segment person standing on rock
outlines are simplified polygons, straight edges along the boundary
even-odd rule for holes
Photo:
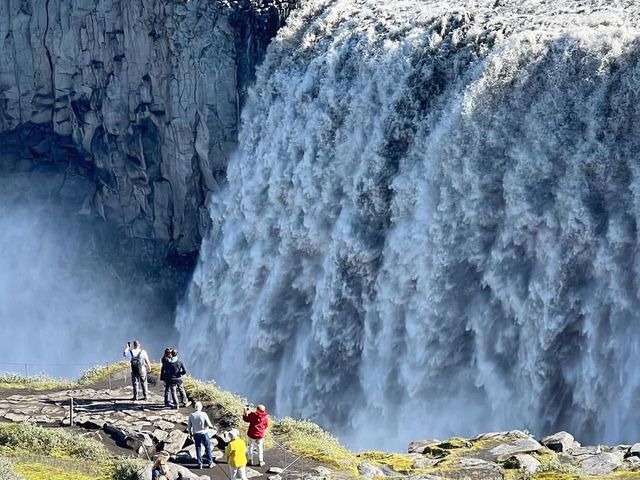
[[[225,449],[225,456],[227,456],[230,473],[230,479],[239,478],[243,480],[247,480],[246,467],[247,463],[246,448],[246,444],[240,436],[240,434],[238,430],[234,428],[229,433],[231,440]]]
[[[130,355],[131,361],[131,375],[133,391],[133,401],[139,400],[140,386],[142,390],[142,399],[146,400],[148,396],[148,392],[147,373],[150,369],[150,364],[147,352],[141,348],[141,344],[138,340],[134,340],[132,346],[130,342],[128,342],[123,353],[124,358]]]
[[[202,412],[203,407],[201,402],[197,401],[194,405],[195,412],[191,413],[188,418],[188,433],[195,443],[196,456],[199,470],[203,465],[201,447],[204,444],[206,457],[205,458],[206,468],[210,468],[213,460],[212,456],[210,439],[206,428],[213,428],[212,424],[206,412]]]
[[[170,382],[168,378],[167,365],[172,357],[172,348],[166,348],[163,356],[161,360],[161,369],[160,380],[164,382],[164,407],[172,407],[175,405],[171,403],[170,394],[170,390],[171,386]]]
[[[165,375],[165,379],[169,384],[172,401],[172,408],[178,409],[179,403],[181,407],[187,407],[189,403],[182,381],[181,377],[187,373],[183,363],[178,357],[178,353],[175,349],[171,349],[171,356],[164,366]],[[177,391],[179,392],[180,402],[178,402],[178,396]]]
[[[251,465],[255,465],[254,460],[255,453],[257,453],[260,467],[265,465],[263,453],[264,447],[264,439],[267,428],[269,424],[269,418],[264,405],[258,405],[254,411],[250,412],[247,405],[243,412],[243,420],[249,424],[247,435],[249,440],[247,452]]]

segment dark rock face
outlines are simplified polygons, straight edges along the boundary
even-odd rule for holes
[[[104,220],[126,238],[140,240],[175,265],[190,267],[194,262],[201,239],[208,226],[207,197],[223,181],[228,158],[235,145],[242,99],[268,44],[296,2],[288,1],[251,2],[138,0],[113,0],[97,3],[87,0],[29,0],[0,3],[0,133],[0,175],[8,176],[16,174],[47,177],[60,184],[59,199],[78,208],[78,212]]]

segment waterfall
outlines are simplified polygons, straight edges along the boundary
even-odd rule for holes
[[[640,208],[640,121],[640,47],[638,30],[628,24],[639,17],[637,7],[584,2],[578,14],[573,2],[468,1],[455,8],[430,1],[318,0],[304,4],[270,46],[244,111],[238,151],[229,163],[226,186],[209,200],[213,228],[204,242],[189,292],[176,317],[183,351],[193,361],[193,371],[269,405],[275,412],[315,419],[354,446],[403,449],[408,440],[526,427],[539,435],[567,428],[582,442],[629,442],[640,437],[640,376],[633,367],[640,352],[637,219]]]

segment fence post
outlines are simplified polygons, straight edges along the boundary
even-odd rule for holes
[[[25,380],[28,386],[28,390],[30,394],[32,390],[31,382],[28,379],[28,364],[26,363],[24,364],[25,372]]]
[[[113,390],[112,389],[111,373],[110,368],[110,364],[107,364],[108,373],[108,377],[109,391]]]
[[[70,399],[70,426],[72,427],[74,424],[74,405],[73,396],[71,396]]]

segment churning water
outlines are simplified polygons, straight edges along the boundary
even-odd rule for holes
[[[640,42],[633,2],[470,1],[466,2],[354,0],[316,0],[303,5],[271,45],[244,112],[239,151],[229,164],[227,187],[211,199],[212,232],[205,241],[187,300],[177,313],[183,346],[199,374],[271,405],[277,412],[311,417],[355,445],[403,449],[408,440],[523,427],[540,434],[567,428],[583,443],[630,441],[640,438],[640,375],[635,367],[640,356],[638,222],[640,211]]]

